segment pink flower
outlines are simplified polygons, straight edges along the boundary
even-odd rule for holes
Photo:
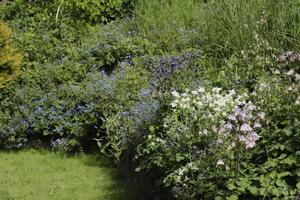
[[[265,118],[265,113],[263,112],[259,112],[257,116],[259,119],[264,120]]]
[[[230,123],[226,123],[228,124],[225,124],[224,128],[229,131],[231,131],[233,129],[233,125]]]
[[[253,140],[247,140],[246,139],[245,144],[246,149],[253,148],[255,146],[256,142]]]
[[[223,144],[223,140],[219,138],[220,139],[217,139],[216,143],[219,144]]]
[[[238,113],[240,114],[237,116],[239,120],[244,122],[245,121],[247,120],[247,116],[244,112],[240,112],[242,113]]]
[[[245,132],[249,132],[253,130],[249,124],[245,123],[241,126],[240,131]]]
[[[257,122],[255,122],[253,126],[253,128],[261,128],[261,124]]]
[[[246,141],[246,137],[242,135],[237,136],[239,137],[239,141],[244,142]]]
[[[254,106],[252,102],[249,102],[246,106],[246,110],[251,111],[255,110],[256,108],[255,104]]]
[[[232,121],[236,121],[237,120],[236,116],[235,116],[231,114],[227,116],[227,119]]]
[[[255,140],[255,141],[259,140],[260,136],[255,132],[254,131],[250,133],[252,134],[249,135],[249,137],[251,140]]]

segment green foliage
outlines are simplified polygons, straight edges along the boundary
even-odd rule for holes
[[[55,1],[55,5],[59,7],[61,7],[61,13],[65,12],[69,14],[74,18],[79,18],[90,21],[91,22],[99,22],[106,23],[112,20],[114,20],[124,15],[126,10],[123,7],[123,3],[125,3],[121,0],[86,0],[80,1],[70,0],[66,0],[64,1]],[[58,9],[57,14],[60,14]]]
[[[257,102],[260,102],[260,106],[266,110],[268,114],[268,125],[262,133],[263,135],[260,147],[253,153],[251,168],[247,168],[244,175],[242,176],[241,181],[247,181],[249,185],[239,186],[237,187],[236,181],[234,179],[230,181],[229,186],[230,190],[235,190],[237,194],[247,194],[262,198],[265,196],[269,196],[275,199],[294,199],[295,196],[298,190],[297,185],[300,179],[299,172],[299,131],[297,127],[299,126],[299,101],[297,100],[299,95],[299,84],[295,80],[295,74],[290,74],[286,71],[276,75],[271,78],[265,79],[258,85],[259,91],[255,96]]]
[[[16,49],[12,47],[11,40],[10,42],[12,31],[8,25],[0,21],[0,88],[3,88],[8,81],[10,81],[19,74],[22,57],[19,53],[17,53]]]
[[[166,187],[178,199],[293,199],[299,189],[299,101],[300,61],[299,46],[299,1],[259,0],[248,1],[238,0],[215,0],[205,1],[175,0],[170,1],[152,0],[120,1],[72,0],[30,1],[18,0],[0,4],[1,17],[15,29],[14,40],[24,56],[22,64],[23,73],[0,93],[0,148],[20,148],[26,146],[46,146],[57,150],[78,151],[98,145],[102,153],[111,157],[118,163],[125,159],[135,160],[138,172],[149,172],[160,186]],[[228,102],[224,96],[234,91],[234,100]],[[197,90],[200,86],[206,88],[206,93]],[[224,129],[232,129],[224,136]],[[125,16],[132,7],[132,14]]]
[[[86,21],[92,23],[106,23],[113,20],[123,17],[126,13],[129,6],[129,2],[125,0],[85,0],[81,1],[69,0],[52,0],[48,1],[38,0],[33,1],[23,0],[17,0],[15,1],[10,1],[6,2],[7,6],[3,9],[4,17],[8,19],[25,14],[27,10],[33,15],[38,15],[43,14],[38,12],[44,11],[45,16],[49,16],[48,20],[50,20],[54,23],[58,23],[66,20],[70,22],[71,18]]]

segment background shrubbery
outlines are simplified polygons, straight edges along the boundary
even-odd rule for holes
[[[20,70],[20,65],[22,57],[19,53],[17,53],[15,48],[12,45],[10,40],[11,38],[12,31],[8,25],[0,21],[0,88],[4,87],[5,84],[12,79],[17,76]]]
[[[16,149],[30,146],[52,148],[71,152],[100,150],[118,163],[133,162],[137,173],[145,173],[157,180],[154,185],[166,188],[176,199],[293,199],[300,187],[299,167],[300,163],[299,100],[300,84],[299,5],[297,1],[224,1],[193,1],[185,0],[161,1],[157,0],[149,1],[140,0],[132,2],[120,1],[18,1],[0,4],[1,17],[14,29],[13,40],[24,57],[20,75],[0,92],[0,146],[4,149]]]

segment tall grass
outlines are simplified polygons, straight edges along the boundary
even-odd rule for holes
[[[196,47],[198,46],[216,55],[222,54],[222,57],[227,57],[235,53],[248,48],[255,42],[254,34],[259,34],[273,46],[283,50],[291,49],[300,50],[300,25],[299,21],[300,11],[300,2],[291,0],[287,1],[273,0],[211,0],[207,1],[185,0],[168,0],[170,1],[154,0],[149,1],[143,0],[137,0],[135,11],[135,16],[132,24],[134,28],[142,35],[157,43],[168,52],[173,51],[179,51],[189,46]]]

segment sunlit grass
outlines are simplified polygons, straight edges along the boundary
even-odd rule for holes
[[[118,177],[118,171],[110,165],[104,160],[99,160],[92,156],[82,156],[64,158],[64,155],[42,151],[44,152],[30,150],[14,153],[0,152],[0,200],[87,200],[125,200],[132,199],[128,193],[128,188],[125,182]]]

